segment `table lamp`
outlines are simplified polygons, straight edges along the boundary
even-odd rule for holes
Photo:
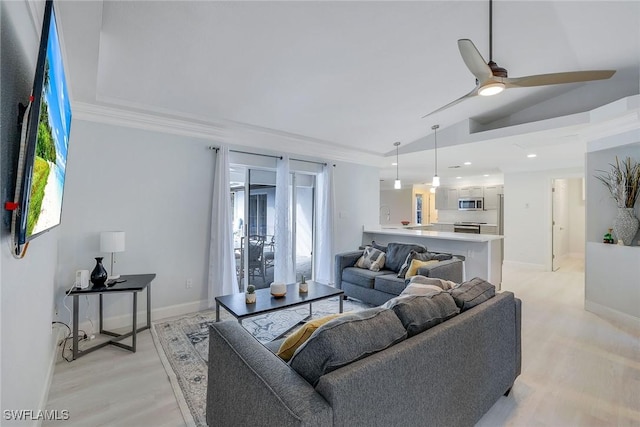
[[[125,249],[125,231],[107,231],[100,233],[100,251],[102,252],[111,253],[111,264],[110,273],[108,280],[118,279],[121,275],[114,275],[114,253],[119,252],[123,252]]]

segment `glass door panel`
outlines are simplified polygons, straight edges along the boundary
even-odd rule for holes
[[[315,176],[302,174],[294,174],[295,191],[294,198],[295,202],[294,225],[295,254],[296,280],[299,281],[303,275],[306,279],[313,279],[313,268],[312,261],[313,257],[314,227],[314,208],[315,186]]]
[[[266,288],[273,281],[274,265],[274,252],[276,239],[275,224],[275,194],[276,172],[256,169],[248,169],[248,202],[246,207],[248,220],[246,240],[248,250],[246,251],[247,261],[245,275],[246,285],[252,284],[259,288]]]

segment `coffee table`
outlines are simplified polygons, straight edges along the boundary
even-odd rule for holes
[[[251,304],[245,303],[245,294],[241,293],[221,296],[215,298],[216,304],[216,322],[220,322],[220,308],[221,306],[237,319],[241,325],[243,319],[305,304],[309,304],[309,317],[302,320],[308,320],[312,314],[312,302],[339,296],[339,312],[343,313],[343,290],[312,281],[308,281],[308,293],[300,293],[297,284],[288,284],[285,296],[277,298],[271,295],[269,288],[261,289],[256,290],[256,302]]]

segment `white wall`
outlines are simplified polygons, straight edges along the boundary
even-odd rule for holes
[[[583,173],[582,169],[564,169],[533,172],[509,173],[504,175],[505,212],[505,261],[521,265],[551,271],[551,196],[552,180],[555,178],[580,177]]]
[[[55,275],[57,260],[57,243],[60,230],[56,229],[33,240],[24,259],[16,261],[9,252],[9,215],[2,209],[2,227],[0,239],[0,398],[1,410],[43,409],[52,372],[52,354],[56,340],[51,324]],[[35,22],[42,22],[42,4],[35,5],[41,15],[32,17],[27,2],[0,2],[1,60],[0,110],[1,170],[2,201],[12,200],[15,181],[15,172],[19,141],[16,123],[19,102],[26,103],[31,92],[39,41],[40,29],[35,27]],[[6,421],[2,415],[1,425],[30,425],[34,423]]]
[[[412,187],[405,186],[404,188],[398,190],[394,189],[380,191],[380,206],[377,213],[377,220],[370,224],[399,224],[405,220],[414,223],[414,214],[412,208],[414,203],[413,198],[413,191]],[[387,215],[389,212],[389,221],[387,221]]]
[[[337,162],[334,171],[334,178],[336,213],[336,219],[335,223],[336,233],[334,246],[336,253],[354,250],[361,246],[363,226],[378,223],[378,214],[380,203],[379,168],[342,162]]]
[[[585,250],[585,201],[583,197],[583,179],[574,178],[568,180],[569,190],[568,192],[570,221],[569,226],[569,253],[573,256],[584,256]]]
[[[99,253],[99,231],[120,230],[126,231],[126,250],[117,255],[116,272],[120,274],[156,273],[157,277],[152,283],[152,311],[156,318],[204,308],[199,302],[207,299],[207,289],[210,218],[215,151],[206,149],[212,142],[191,138],[76,120],[73,126],[70,144],[56,283],[56,304],[61,320],[68,322],[70,317],[62,303],[65,292],[73,281],[74,273],[77,269],[92,269],[95,264],[94,256],[105,256],[105,266],[109,264],[109,254]],[[131,294],[108,296],[104,311],[105,318],[121,316],[124,324],[129,323]],[[89,298],[91,306],[82,300],[80,314],[81,320],[86,320],[87,311],[97,328],[97,300]],[[184,283],[190,278],[194,285],[187,290]],[[173,307],[175,311],[167,312],[167,307]],[[71,297],[66,304],[71,308]]]

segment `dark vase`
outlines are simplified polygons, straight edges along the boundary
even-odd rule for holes
[[[96,257],[96,265],[91,274],[90,280],[95,287],[100,287],[104,286],[108,276],[107,272],[102,263],[103,257]]]

